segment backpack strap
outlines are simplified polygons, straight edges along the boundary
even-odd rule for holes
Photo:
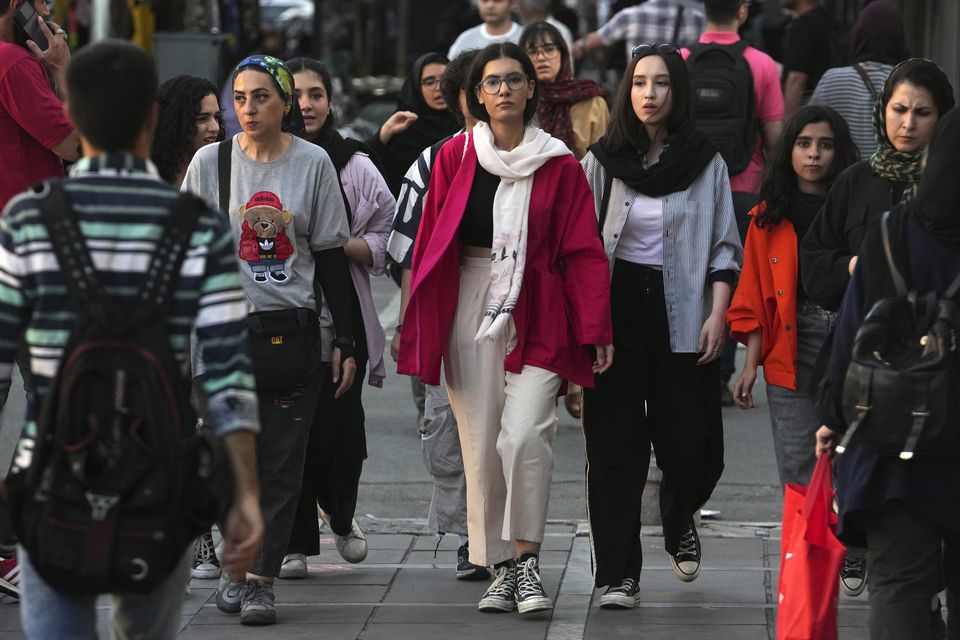
[[[945,298],[952,299],[957,295],[958,291],[960,291],[960,274],[958,274],[949,286],[944,295]]]
[[[869,91],[873,100],[877,101],[878,93],[869,76],[863,67],[858,62],[852,66],[860,77],[863,83]]]
[[[682,19],[684,12],[685,8],[683,4],[681,4],[677,7],[677,11],[674,25],[673,34],[671,42],[675,44],[678,42],[679,34],[682,24]]]
[[[604,169],[604,177],[600,208],[598,220],[598,226],[601,238],[603,238],[603,229],[607,215],[612,190],[613,176],[610,171]]]
[[[218,150],[218,175],[219,197],[219,206],[222,213],[229,218],[229,206],[232,150],[232,138],[228,138],[219,143]]]
[[[906,283],[902,275],[895,265],[891,243],[889,227],[891,214],[889,209],[882,214],[881,223],[881,232],[884,251],[892,279],[898,295],[902,296],[907,294],[908,290]],[[956,283],[960,288],[960,281]]]

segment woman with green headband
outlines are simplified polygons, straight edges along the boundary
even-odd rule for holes
[[[263,544],[245,576],[221,574],[216,596],[217,607],[225,613],[239,614],[242,625],[272,625],[276,617],[272,584],[279,571],[291,533],[302,480],[309,430],[324,380],[332,379],[338,397],[351,387],[356,369],[351,324],[350,276],[344,248],[350,236],[336,171],[329,157],[321,148],[296,136],[303,131],[303,120],[293,93],[293,76],[283,62],[270,56],[250,56],[238,65],[232,75],[233,101],[242,131],[230,140],[200,149],[188,168],[182,187],[220,205],[233,225],[245,299],[218,301],[225,305],[243,305],[249,308],[250,341],[257,386],[261,429],[257,457],[265,531]],[[330,310],[328,318],[320,320],[314,286],[315,276]],[[206,398],[206,412],[215,415],[223,401],[215,395]],[[331,362],[331,372],[324,369],[323,361]]]

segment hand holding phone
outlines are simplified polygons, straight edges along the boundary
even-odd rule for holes
[[[42,18],[35,8],[32,2],[25,0],[21,0],[15,11],[14,16],[16,26],[26,38],[27,40],[35,43],[40,51],[46,51],[49,47],[49,42],[44,32],[40,23]]]

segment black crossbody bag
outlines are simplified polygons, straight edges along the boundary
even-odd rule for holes
[[[280,391],[304,382],[308,377],[319,371],[321,364],[321,345],[319,319],[316,309],[292,308],[250,313],[247,318],[249,348],[258,391]],[[222,213],[229,218],[229,209],[232,139],[228,139],[219,143],[218,154],[219,204]]]

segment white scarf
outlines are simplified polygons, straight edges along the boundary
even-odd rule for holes
[[[487,172],[502,179],[493,200],[493,225],[491,278],[488,299],[483,320],[474,341],[494,340],[505,328],[518,300],[525,266],[529,209],[534,174],[548,159],[572,153],[564,143],[538,128],[528,125],[521,142],[514,150],[506,151],[495,147],[493,134],[488,124],[480,121],[473,129],[473,137],[479,163]]]

